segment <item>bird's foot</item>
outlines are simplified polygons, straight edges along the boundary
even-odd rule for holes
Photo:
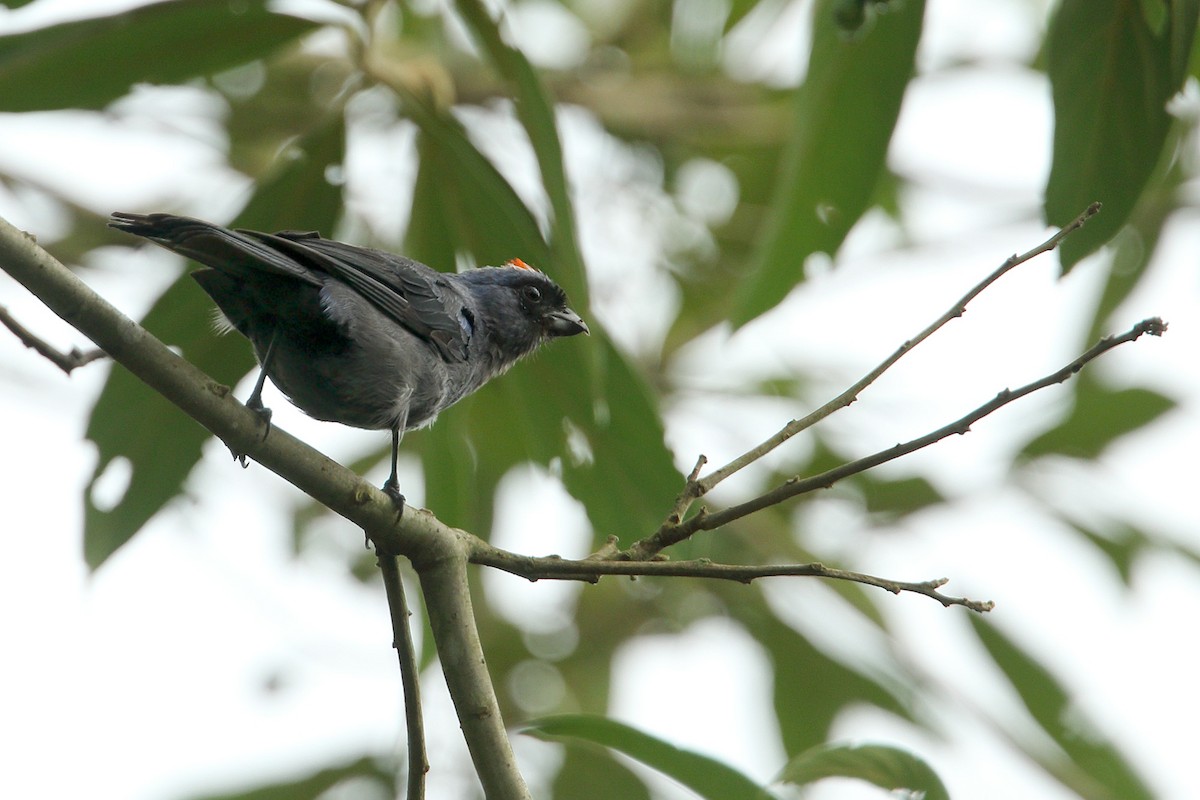
[[[396,510],[396,519],[399,520],[404,510],[406,501],[404,495],[400,492],[398,482],[391,478],[389,478],[382,487],[382,491],[391,499]],[[368,535],[365,535],[364,542],[364,546],[369,550],[371,546],[371,541]]]
[[[398,518],[403,512],[406,501],[404,496],[400,491],[398,482],[390,477],[382,487],[382,491],[392,499],[393,503],[396,508]]]
[[[272,410],[263,406],[260,399],[256,396],[252,396],[246,403],[246,407],[255,413],[263,423],[263,432],[262,439],[265,440],[269,434],[271,429]],[[233,458],[236,461],[244,468],[248,468],[248,456],[230,447],[230,451]]]
[[[262,421],[264,426],[263,439],[265,440],[271,429],[272,410],[262,405],[261,399],[252,396],[247,403],[247,407],[257,415]]]

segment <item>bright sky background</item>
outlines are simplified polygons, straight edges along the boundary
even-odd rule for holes
[[[389,752],[403,739],[399,686],[383,594],[344,575],[345,552],[362,546],[359,532],[332,521],[299,561],[291,558],[285,509],[304,499],[257,464],[241,471],[215,441],[188,484],[188,496],[163,513],[94,576],[81,565],[79,492],[96,463],[83,426],[109,366],[97,363],[68,377],[0,331],[0,493],[5,511],[0,569],[0,626],[5,644],[0,686],[0,795],[161,800],[284,777],[366,751]],[[1018,69],[935,74],[963,55],[1011,59],[1029,53],[1041,36],[1021,0],[932,0],[921,55],[922,76],[911,87],[892,147],[891,166],[919,183],[904,204],[908,248],[894,224],[873,213],[854,231],[834,271],[822,270],[780,308],[735,334],[713,330],[675,365],[696,391],[668,411],[669,440],[683,469],[702,451],[719,464],[783,425],[798,409],[782,401],[732,409],[720,389],[799,368],[820,376],[811,403],[830,397],[916,332],[1004,258],[1039,243],[1048,232],[1023,221],[1038,204],[1049,165],[1050,91],[1041,76]],[[885,531],[867,529],[852,507],[834,502],[810,504],[797,512],[826,548],[866,571],[900,579],[953,578],[946,591],[997,600],[996,622],[1041,655],[1165,798],[1196,797],[1194,720],[1200,717],[1193,628],[1200,611],[1196,566],[1166,555],[1140,561],[1127,597],[1106,562],[1044,516],[1002,466],[1014,447],[1064,410],[1064,393],[1050,391],[994,414],[971,432],[888,468],[889,475],[922,470],[958,500]],[[1168,336],[1127,345],[1091,368],[1114,386],[1147,385],[1181,400],[1181,409],[1108,452],[1100,469],[1085,471],[1061,461],[1022,474],[1034,496],[1074,497],[1082,522],[1126,513],[1161,534],[1200,550],[1200,513],[1195,510],[1195,450],[1200,441],[1197,311],[1200,220],[1195,212],[1175,217],[1144,286],[1118,313],[1114,333],[1155,314],[1171,322]],[[1069,361],[1082,346],[1072,338],[1100,286],[1101,265],[1087,261],[1061,281],[1053,255],[1021,267],[829,424],[846,446],[865,453],[917,435]],[[0,169],[58,186],[96,210],[172,210],[224,221],[239,208],[246,182],[221,166],[220,132],[203,118],[211,102],[198,92],[142,94],[120,118],[55,114],[5,117],[0,127]],[[723,213],[723,172],[700,163],[684,185],[663,187],[654,163],[615,148],[584,112],[568,110],[562,126],[592,280],[595,318],[631,350],[653,349],[676,300],[657,264],[662,222]],[[785,759],[778,742],[762,740],[771,674],[755,643],[729,623],[713,618],[676,635],[643,636],[619,657],[612,714],[681,745],[710,752],[767,781]],[[973,702],[1023,725],[1012,698],[964,634],[964,613],[914,596],[882,604],[902,631],[899,651],[965,698],[932,711],[945,722],[945,740],[919,735],[882,713],[860,710],[838,722],[839,737],[904,742],[932,760],[951,790],[971,799],[1069,796],[1017,762],[965,708]],[[508,479],[522,503],[501,501],[497,544],[534,554],[583,555],[589,534],[581,511],[550,478],[530,470]],[[789,621],[832,652],[885,670],[884,650],[818,582],[777,580],[767,594]],[[135,319],[181,267],[175,259],[149,252],[106,254],[80,274]],[[484,575],[484,585],[503,612],[542,633],[547,647],[582,634],[563,627],[562,608],[583,588]],[[454,798],[474,784],[444,686],[432,675],[424,682],[433,759],[429,797]],[[274,394],[275,423],[340,460],[355,457],[386,436],[308,420]],[[371,163],[347,164],[355,205],[379,220],[391,215],[413,170],[393,158],[385,170]],[[28,327],[64,349],[87,342],[2,274],[0,302]],[[802,14],[793,14],[757,48],[752,67],[781,81],[796,80]],[[0,217],[52,241],[56,216],[33,194],[0,192]],[[573,40],[554,4],[530,3],[515,18],[518,25],[565,25],[563,35],[522,37],[548,47]],[[529,163],[510,122],[479,114],[514,171]],[[0,33],[58,9],[100,5],[40,0],[32,9],[0,15]],[[553,703],[557,675],[531,666],[529,703]],[[531,765],[555,762],[556,748],[517,737],[518,753]],[[829,783],[808,795],[820,800],[880,796],[858,786]],[[403,136],[375,135],[365,154],[403,145]],[[403,483],[411,501],[421,503],[420,478],[410,464]],[[150,116],[167,101],[178,113],[170,127]],[[552,49],[531,54],[550,64],[571,54]],[[1194,85],[1183,110],[1197,109]],[[663,798],[689,796],[664,785]]]

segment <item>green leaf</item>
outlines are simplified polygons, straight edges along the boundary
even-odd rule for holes
[[[318,27],[315,22],[268,11],[269,2],[254,0],[233,4],[194,0],[175,0],[134,9],[122,13],[56,25],[0,38],[0,111],[27,111],[70,108],[99,109],[128,92],[136,83],[170,84],[228,69],[269,55],[274,49]]]
[[[623,800],[652,800],[649,791],[637,775],[613,756],[608,750],[602,748],[568,744],[566,748],[566,757],[553,785],[553,798],[583,798],[594,796],[597,787],[603,786],[605,797]]]
[[[1147,425],[1176,406],[1175,401],[1148,389],[1137,388],[1113,391],[1109,390],[1086,378],[1081,378],[1077,385],[1075,406],[1067,419],[1052,429],[1036,437],[1022,449],[1021,455],[1029,458],[1053,454],[1063,454],[1079,458],[1093,459],[1118,438]]]
[[[1064,0],[1048,32],[1046,47],[1055,114],[1053,160],[1045,194],[1046,223],[1062,227],[1094,201],[1102,201],[1104,212],[1061,244],[1061,261],[1065,272],[1109,240],[1126,223],[1163,152],[1170,121],[1165,104],[1181,85],[1182,74],[1177,65],[1184,52],[1189,53],[1195,28],[1195,9],[1190,15],[1175,13],[1168,16],[1162,33],[1152,31],[1143,14],[1142,3],[1125,0]]]
[[[123,369],[114,368],[92,411],[86,436],[97,444],[99,457],[95,472],[84,492],[84,557],[90,568],[97,568],[179,492],[210,434]],[[328,166],[340,164],[344,154],[344,119],[335,113],[281,158],[277,173],[264,182],[237,220],[240,226],[260,229],[303,228],[330,230],[340,208],[341,191],[326,180]],[[164,342],[180,348],[184,356],[218,382],[232,385],[254,365],[251,347],[239,336],[217,336],[210,327],[212,301],[185,274],[162,295],[141,323]],[[118,456],[130,460],[133,475],[126,493],[114,507],[102,510],[92,501],[91,490],[98,479]]]
[[[533,720],[522,728],[522,732],[544,740],[571,738],[595,743],[614,749],[651,767],[681,783],[702,797],[712,800],[761,800],[772,796],[745,775],[720,761],[676,746],[609,718],[592,715],[560,715]]]
[[[682,482],[664,442],[664,431],[653,396],[644,379],[598,328],[592,337],[552,343],[539,354],[443,414],[434,428],[413,434],[405,441],[421,450],[427,483],[426,502],[449,522],[485,535],[491,526],[494,487],[511,468],[528,460],[548,466],[561,461],[563,479],[569,491],[586,506],[598,535],[652,529],[662,521],[664,499],[676,494]],[[467,248],[484,263],[500,263],[516,255],[534,263],[552,257],[531,214],[493,165],[473,146],[458,122],[421,104],[410,108],[423,132],[417,144],[421,158],[406,246],[412,256],[443,270],[450,267],[455,254]],[[568,436],[586,444],[586,458],[569,459]]]
[[[739,286],[731,319],[740,326],[778,304],[802,278],[804,261],[815,252],[835,253],[848,233],[867,208],[884,169],[887,150],[913,66],[924,13],[924,0],[913,0],[878,16],[872,25],[854,39],[845,37],[834,22],[835,0],[823,0],[815,5],[814,36],[807,78],[796,94],[794,130],[787,151],[781,178],[751,272]]]
[[[1127,588],[1132,588],[1132,570],[1138,556],[1148,549],[1153,548],[1153,543],[1143,533],[1127,525],[1107,526],[1104,532],[1097,531],[1078,523],[1067,522],[1101,552],[1110,562]]]
[[[1173,86],[1180,87],[1187,76],[1189,63],[1191,59],[1197,26],[1200,19],[1200,0],[1170,0],[1167,5],[1169,13],[1168,30],[1171,65],[1170,81]]]
[[[535,70],[521,51],[503,41],[497,23],[480,0],[458,0],[457,7],[502,76],[514,86],[516,97],[516,112],[528,135],[539,164],[543,185],[549,199],[552,213],[550,242],[556,279],[578,305],[586,305],[587,289],[582,256],[579,251],[573,209],[567,184],[553,101]]]
[[[786,782],[804,785],[827,777],[842,777],[862,780],[888,790],[904,790],[910,792],[922,792],[924,800],[949,800],[949,794],[938,776],[926,762],[911,753],[894,747],[878,745],[824,744],[793,757],[784,768],[780,778]]]
[[[382,768],[374,759],[365,757],[344,764],[327,768],[293,780],[243,791],[199,796],[195,796],[194,800],[316,800],[320,797],[326,797],[331,790],[348,781],[367,781],[374,787],[374,791],[388,797],[395,796],[395,779],[393,770]]]
[[[991,624],[973,614],[968,620],[998,668],[1004,673],[1034,719],[1062,749],[1062,754],[1031,753],[1055,778],[1084,797],[1112,800],[1138,800],[1154,795],[1119,752],[1099,736],[1093,724],[1082,715],[1080,709],[1072,704],[1065,688],[1044,667]]]
[[[868,474],[857,476],[855,483],[861,486],[865,497],[867,511],[887,515],[893,517],[911,513],[941,502],[945,499],[932,483],[921,477],[914,477],[891,480],[874,477]]]
[[[846,707],[867,703],[906,719],[913,719],[903,699],[896,696],[898,685],[885,686],[865,673],[837,661],[824,653],[798,632],[779,619],[763,601],[761,594],[739,587],[730,587],[725,592],[740,590],[738,600],[728,602],[729,613],[743,624],[751,634],[766,650],[772,665],[774,680],[774,707],[785,749],[792,753],[806,751],[823,743],[835,719]]]
[[[445,230],[437,233],[420,231],[415,213],[408,232],[410,252],[416,250],[430,236],[438,236],[444,244],[452,244],[454,255],[468,251],[479,264],[502,264],[514,257],[520,258],[556,277],[550,251],[533,216],[498,170],[470,141],[461,123],[447,112],[438,111],[413,96],[406,96],[405,110],[422,131],[417,144],[421,171],[426,174],[418,179],[418,189],[425,189],[425,194],[419,198],[429,207],[421,221],[428,224],[430,217],[440,218]],[[444,270],[453,268],[453,263],[430,261],[431,266]]]

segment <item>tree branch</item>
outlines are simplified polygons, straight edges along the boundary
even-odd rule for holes
[[[937,319],[914,337],[904,342],[896,351],[840,394],[803,418],[790,421],[781,430],[758,445],[700,479],[697,474],[707,459],[702,455],[663,524],[663,528],[671,528],[678,524],[694,501],[710,491],[723,480],[764,456],[791,438],[839,410],[852,404],[864,390],[903,357],[953,319],[962,316],[971,301],[1010,270],[1042,254],[1054,250],[1069,235],[1080,228],[1101,209],[1101,203],[1093,203],[1075,219],[1037,246],[1022,254],[1014,254],[990,274],[974,286]]]
[[[414,566],[422,576],[421,585],[434,639],[463,733],[488,800],[530,800],[531,796],[517,768],[498,707],[479,638],[467,580],[468,554],[479,540],[461,531],[455,531],[454,547],[441,549],[435,556],[414,560]]]
[[[925,435],[807,478],[793,477],[774,489],[746,502],[712,513],[703,510],[677,525],[662,527],[649,537],[634,543],[623,555],[633,560],[644,560],[701,530],[712,530],[742,517],[801,494],[830,487],[838,481],[926,447],[951,435],[967,433],[974,423],[1004,406],[1033,392],[1065,381],[1080,371],[1085,364],[1119,345],[1136,340],[1144,335],[1160,336],[1167,330],[1167,324],[1157,317],[1142,321],[1123,334],[1104,338],[1077,358],[1057,371],[1015,390],[1004,389],[993,398],[957,420]]]
[[[20,324],[4,306],[0,306],[0,323],[9,329],[25,346],[34,350],[49,360],[69,375],[75,369],[106,356],[102,350],[96,349],[85,352],[74,346],[67,354],[58,350]]]
[[[920,594],[935,599],[945,607],[958,605],[980,613],[992,610],[994,603],[944,595],[936,590],[949,581],[943,578],[916,583],[897,581],[857,572],[828,567],[821,563],[764,565],[733,565],[717,563],[704,559],[685,561],[652,560],[644,561],[592,559],[570,560],[554,556],[542,557],[521,556],[475,539],[470,557],[472,563],[493,567],[533,581],[545,579],[596,582],[604,575],[691,577],[735,581],[747,584],[759,578],[783,576],[805,576],[848,581],[882,588],[894,594],[905,592]]]
[[[377,551],[378,562],[383,578],[393,630],[393,645],[396,649],[402,678],[407,735],[408,769],[406,800],[422,800],[425,796],[425,776],[429,768],[426,751],[419,683],[419,668],[409,620],[411,616],[407,602],[400,570],[399,557],[383,552]]]

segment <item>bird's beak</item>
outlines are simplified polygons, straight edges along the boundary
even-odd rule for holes
[[[581,333],[590,334],[588,326],[574,311],[567,308],[549,314],[546,318],[547,330],[551,336],[558,337],[572,336]]]

